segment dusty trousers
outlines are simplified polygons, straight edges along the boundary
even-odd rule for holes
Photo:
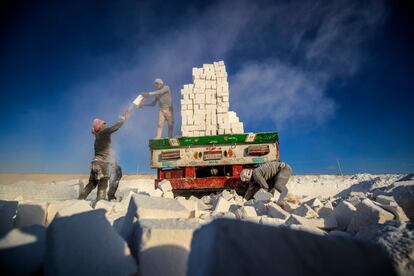
[[[285,188],[291,175],[292,175],[292,169],[288,164],[284,163],[284,166],[280,168],[279,172],[277,174],[274,178],[273,187],[271,188],[274,188],[280,192],[282,192]]]
[[[116,163],[115,162],[112,166],[112,170],[111,175],[109,187],[107,195],[108,196],[108,200],[116,200],[115,194],[118,188],[120,179],[122,178],[122,170],[120,166]]]
[[[80,193],[78,199],[82,200],[86,199],[93,189],[98,188],[96,201],[106,199],[106,190],[108,185],[109,175],[109,167],[108,169],[109,164],[108,162],[98,161],[91,161],[91,170],[89,179],[88,183]]]
[[[159,113],[159,118],[157,128],[156,137],[157,139],[161,138],[164,122],[167,121],[168,127],[168,138],[172,138],[173,136],[173,128],[174,122],[173,109],[172,107],[169,107],[165,108],[160,108]]]

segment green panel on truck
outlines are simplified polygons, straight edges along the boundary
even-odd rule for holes
[[[274,143],[278,141],[278,132],[268,132],[264,133],[252,133],[234,134],[230,134],[210,136],[188,137],[182,137],[171,139],[149,139],[149,147],[152,149],[167,149],[183,147],[187,146],[200,145],[206,145],[235,144],[251,144],[270,143]]]

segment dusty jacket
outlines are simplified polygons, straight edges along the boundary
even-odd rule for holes
[[[107,162],[112,162],[112,158],[111,156],[112,152],[111,139],[111,134],[119,129],[123,124],[125,120],[125,117],[120,117],[120,118],[114,125],[107,127],[109,126],[104,125],[95,135],[95,141],[94,145],[95,155],[94,160],[102,161]]]
[[[149,95],[154,96],[155,96],[155,100],[148,104],[144,104],[147,106],[154,106],[158,100],[160,109],[166,108],[170,108],[172,106],[171,93],[171,92],[168,86],[164,85],[161,89],[151,92],[149,92]]]
[[[280,169],[281,162],[275,161],[270,161],[272,162],[265,163],[254,169],[252,174],[254,181],[260,185],[260,187],[261,187],[265,189],[269,189],[269,184],[266,182],[273,179],[279,171]]]

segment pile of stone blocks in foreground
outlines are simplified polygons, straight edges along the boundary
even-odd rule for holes
[[[182,123],[181,130],[183,136],[198,136],[223,134],[244,133],[243,123],[239,119],[235,111],[229,111],[229,86],[226,69],[223,61],[219,61],[212,64],[204,64],[202,68],[192,68],[193,83],[184,85],[181,91],[181,111]]]
[[[205,276],[222,275],[372,275],[394,275],[394,271],[390,261],[382,250],[378,246],[349,238],[328,238],[298,230],[292,230],[286,227],[275,227],[259,225],[254,223],[225,219],[219,219],[203,227],[195,232],[192,244],[192,250],[190,254],[187,275],[201,275]]]
[[[120,201],[103,201],[93,202],[81,200],[53,201],[0,201],[0,275],[44,274],[49,275],[130,275],[136,273],[140,275],[343,275],[393,275],[394,271],[401,275],[411,275],[414,271],[414,225],[412,220],[414,180],[397,182],[387,187],[367,193],[351,192],[345,196],[328,198],[299,196],[290,194],[281,201],[279,192],[259,190],[252,199],[246,200],[232,189],[200,197],[174,197],[170,183],[166,180],[156,188],[142,190],[138,187],[119,195]]]

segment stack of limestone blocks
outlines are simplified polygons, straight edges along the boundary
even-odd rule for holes
[[[181,89],[181,105],[182,127],[181,125],[182,136],[198,136],[228,134],[244,133],[243,123],[240,122],[236,112],[229,111],[229,84],[227,80],[227,72],[223,61],[219,61],[212,64],[204,64],[202,68],[192,68],[193,83],[184,85],[183,89]]]

